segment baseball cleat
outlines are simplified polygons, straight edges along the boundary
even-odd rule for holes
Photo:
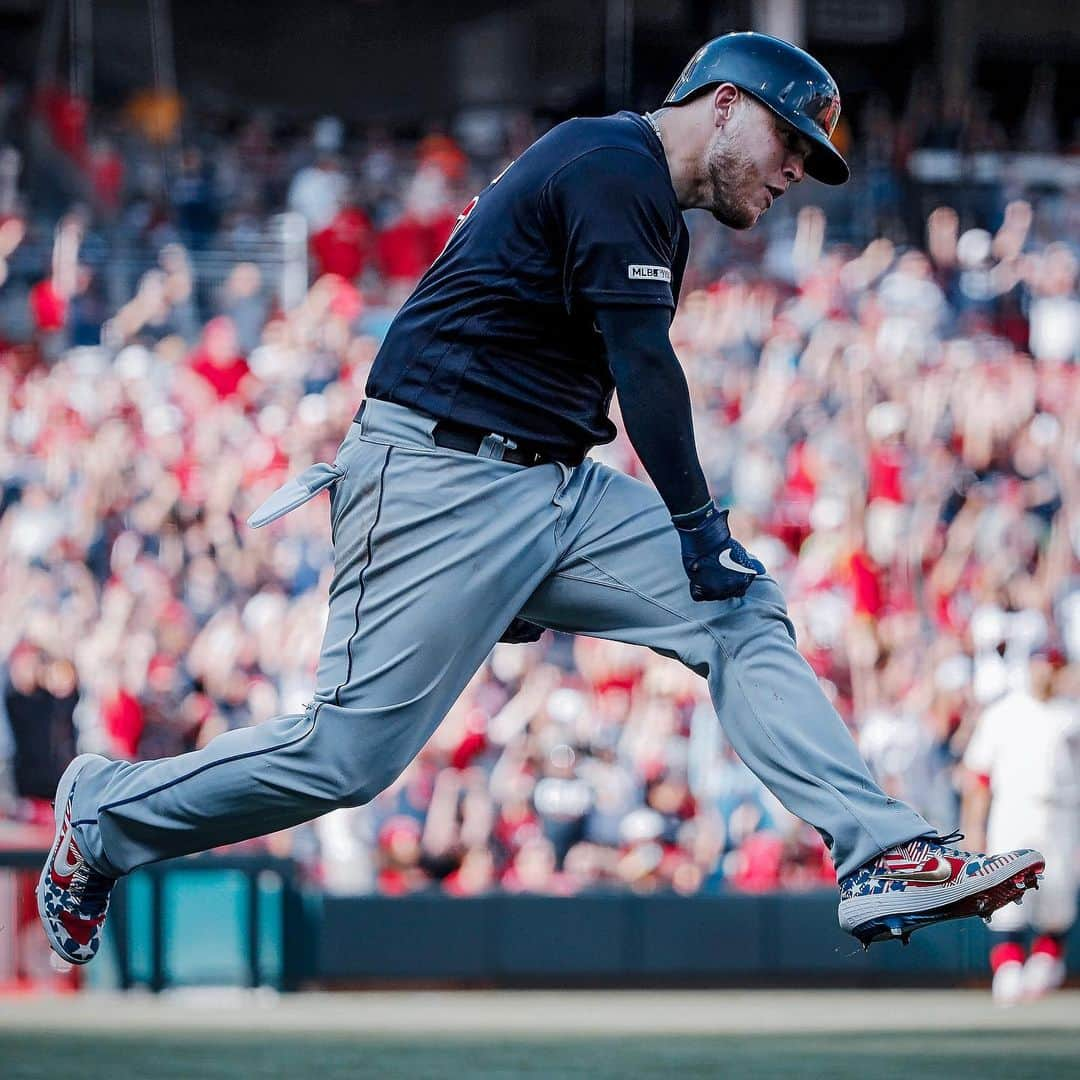
[[[63,959],[72,964],[85,964],[95,956],[100,944],[100,933],[108,910],[110,894],[116,879],[103,875],[89,866],[78,847],[71,826],[71,801],[77,777],[83,767],[100,755],[86,754],[75,758],[64,772],[58,784],[54,806],[56,831],[53,845],[39,879],[36,892],[39,915],[51,947]]]
[[[968,852],[949,845],[963,836],[957,833],[941,837],[921,837],[890,849],[840,882],[839,920],[841,928],[858,938],[866,948],[875,941],[898,938],[906,945],[913,931],[932,924],[967,917],[982,917],[987,923],[995,910],[1022,897],[1025,889],[1036,889],[1046,861],[1038,851],[1023,849],[995,855]]]

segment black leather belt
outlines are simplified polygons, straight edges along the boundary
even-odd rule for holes
[[[489,450],[484,456],[524,466],[532,466],[559,461],[571,466],[579,465],[584,458],[584,453],[573,455],[555,455],[522,447],[509,437],[444,420],[438,420],[433,430],[432,437],[436,445],[462,452],[479,455],[486,442]],[[360,406],[353,421],[359,423],[364,412],[365,400]]]
[[[438,421],[433,429],[432,437],[436,445],[472,454],[479,454],[486,441],[490,450],[485,456],[519,465],[530,466],[553,462],[554,458],[541,452],[526,450],[507,437],[444,421]]]

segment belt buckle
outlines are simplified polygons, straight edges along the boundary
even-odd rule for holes
[[[484,436],[477,451],[477,456],[502,461],[507,450],[515,450],[519,448],[513,440],[496,433],[490,433]]]

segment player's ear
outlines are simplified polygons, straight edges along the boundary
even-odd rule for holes
[[[715,88],[712,98],[714,126],[718,128],[723,127],[731,118],[734,112],[735,105],[740,95],[739,89],[731,83],[721,83]]]

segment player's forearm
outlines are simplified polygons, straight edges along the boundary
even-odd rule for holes
[[[654,355],[631,358],[620,357],[613,363],[622,414],[628,435],[642,463],[672,515],[685,514],[697,509],[709,501],[708,487],[699,460],[694,439],[689,392],[681,369],[669,348],[670,358]]]
[[[658,310],[665,323],[657,323],[655,319],[633,318],[639,313],[614,310],[598,314],[597,320],[607,344],[609,361],[619,396],[620,406],[627,433],[642,463],[672,515],[684,514],[702,507],[710,497],[695,445],[690,397],[685,377],[666,335],[666,314]],[[613,327],[625,315],[627,324]]]

